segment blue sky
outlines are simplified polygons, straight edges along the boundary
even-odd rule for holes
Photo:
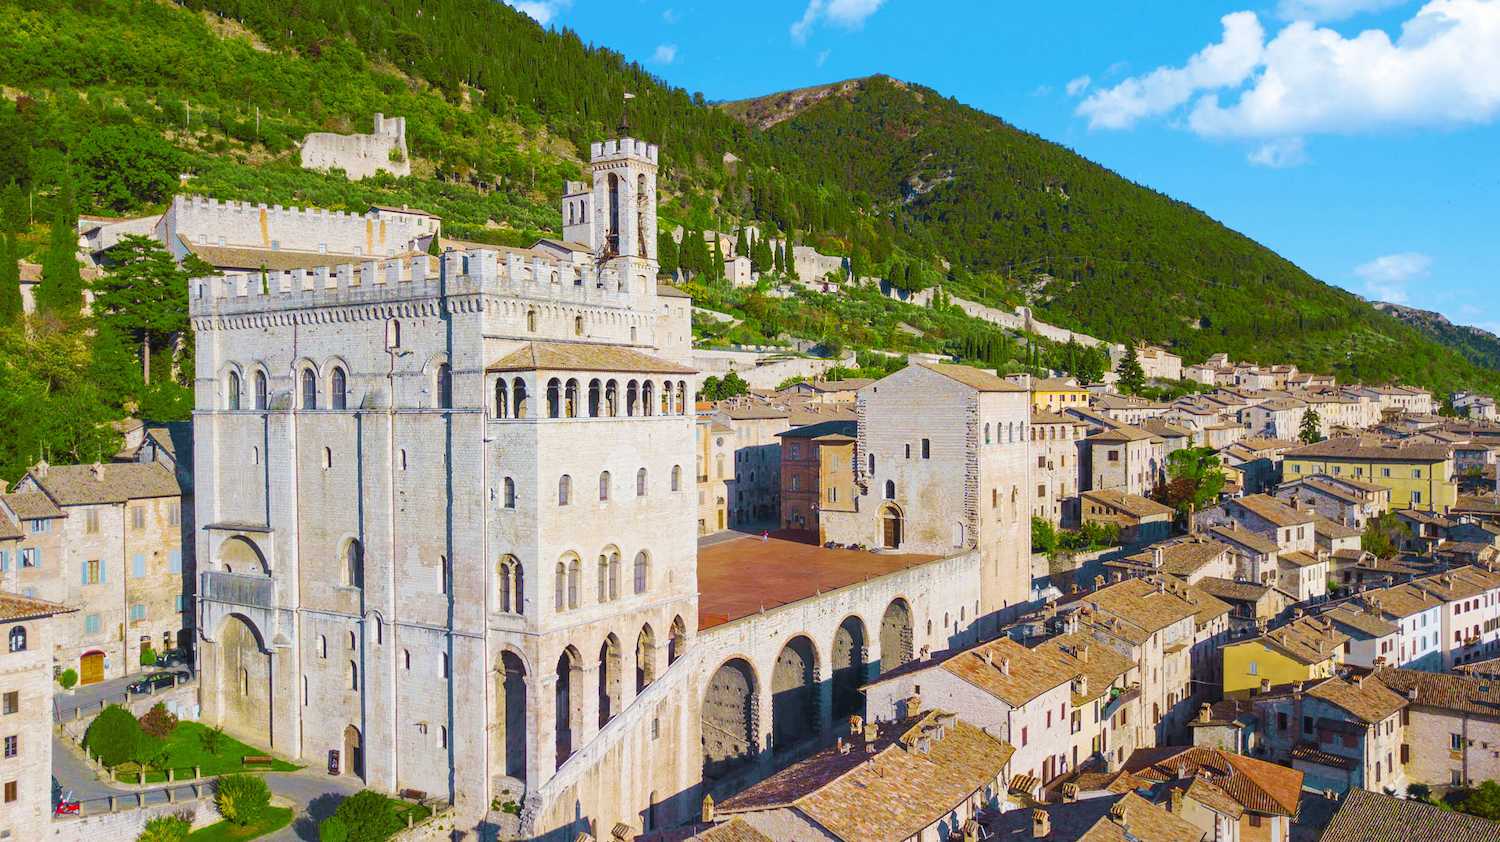
[[[1500,0],[1266,0],[1224,3],[1202,0],[1024,3],[1003,0],[764,0],[751,4],[670,0],[514,0],[534,17],[637,59],[671,83],[721,101],[881,72],[928,86],[1067,147],[1134,180],[1185,201],[1276,250],[1321,279],[1370,297],[1441,311],[1454,321],[1500,332],[1500,29]]]

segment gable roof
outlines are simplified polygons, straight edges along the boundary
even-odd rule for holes
[[[62,613],[67,613],[77,610],[58,603],[48,601],[6,592],[0,592],[0,621],[11,622],[50,616]]]
[[[638,373],[693,374],[693,369],[623,346],[593,343],[531,341],[487,366],[487,372],[548,370],[561,371],[588,371]]]
[[[1315,685],[1306,691],[1308,696],[1328,702],[1351,714],[1368,725],[1381,722],[1398,712],[1407,704],[1406,699],[1379,681],[1367,678],[1350,681],[1335,676]]]
[[[1013,707],[1020,707],[1048,691],[1071,681],[1082,672],[1078,667],[1051,657],[1047,653],[1027,648],[1007,637],[981,644],[944,661],[940,668]]]
[[[1201,774],[1247,810],[1259,813],[1295,817],[1301,794],[1302,772],[1283,766],[1208,747],[1193,746],[1189,747],[1163,747],[1137,750],[1126,759],[1123,768],[1141,778],[1161,782]]]
[[[1227,545],[1215,540],[1196,537],[1168,544],[1161,544],[1150,547],[1139,553],[1127,556],[1127,560],[1146,566],[1153,565],[1155,550],[1160,549],[1162,557],[1161,572],[1179,576],[1189,576],[1231,550]]]
[[[1048,839],[1082,842],[1202,842],[1204,831],[1186,820],[1151,802],[1131,790],[1118,795],[1042,805],[1035,809],[1046,812],[1051,832]],[[986,839],[1031,841],[1033,837],[1033,809],[1013,809],[994,815],[988,822],[989,835]]]
[[[1148,498],[1123,492],[1114,489],[1084,491],[1081,496],[1139,518],[1175,514],[1173,509]]]
[[[48,519],[64,517],[65,513],[44,493],[36,491],[0,495],[0,499],[15,515],[18,520]]]
[[[1302,617],[1250,640],[1269,644],[1304,664],[1316,664],[1328,660],[1349,640],[1349,636],[1337,630],[1332,623],[1320,618]]]
[[[1381,462],[1440,462],[1452,458],[1452,449],[1450,445],[1424,444],[1371,444],[1358,437],[1342,437],[1327,440],[1292,450],[1286,453],[1287,458],[1308,458]]]
[[[1350,788],[1323,832],[1320,842],[1370,842],[1374,840],[1443,840],[1447,842],[1500,842],[1500,823],[1479,817],[1443,809],[1417,800],[1401,799],[1358,788]]]
[[[1283,501],[1265,494],[1256,494],[1227,501],[1228,506],[1241,508],[1278,527],[1288,527],[1308,524],[1313,521],[1312,515],[1306,512],[1301,512],[1286,505]]]
[[[1385,667],[1372,674],[1380,683],[1406,698],[1410,704],[1439,708],[1500,719],[1500,682],[1487,675],[1463,675],[1451,673],[1438,673]]]
[[[812,424],[796,427],[775,434],[779,437],[785,438],[811,439],[832,435],[850,437],[857,436],[857,420],[835,419]]]
[[[1259,534],[1234,526],[1215,526],[1210,528],[1210,532],[1220,539],[1243,546],[1260,553],[1270,554],[1279,552],[1279,544]]]
[[[1075,706],[1080,706],[1105,694],[1112,683],[1129,672],[1135,665],[1134,661],[1107,645],[1103,644],[1084,633],[1075,632],[1054,637],[1034,647],[1033,651],[1055,659],[1075,670],[1086,679],[1085,693],[1072,693],[1072,701]]]
[[[1028,392],[1026,388],[1004,379],[988,371],[969,366],[946,363],[917,363],[921,367],[927,369],[981,392]]]
[[[41,470],[34,469],[26,474],[59,506],[121,503],[128,500],[180,496],[181,490],[174,474],[161,463],[122,462],[93,465],[50,465]]]
[[[1101,611],[1125,621],[1127,627],[1109,626],[1110,631],[1136,644],[1142,643],[1153,633],[1183,619],[1195,616],[1198,610],[1196,606],[1171,591],[1159,577],[1143,577],[1123,581],[1103,588],[1084,597],[1084,601]],[[1173,584],[1180,588],[1180,584],[1173,580]]]

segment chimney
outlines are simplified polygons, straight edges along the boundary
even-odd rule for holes
[[[104,473],[102,464],[96,461],[91,467],[91,474],[95,482],[103,482]]]
[[[1090,654],[1090,648],[1089,644],[1085,644],[1077,648],[1077,657],[1081,662],[1086,664],[1089,662]]]
[[[1163,549],[1160,545],[1152,547],[1152,558],[1151,562],[1153,569],[1159,569],[1163,566],[1164,557]]]
[[[849,716],[848,722],[849,722],[850,735],[857,738],[861,733],[863,729],[863,718],[857,714]]]
[[[1122,799],[1116,801],[1111,806],[1108,812],[1110,819],[1116,824],[1124,827],[1126,823],[1125,807]]]
[[[31,468],[31,473],[38,479],[46,479],[49,466],[45,460],[40,460]]]
[[[1062,787],[1062,794],[1064,803],[1071,803],[1076,802],[1079,791],[1077,783],[1065,783]]]
[[[1269,692],[1270,686],[1270,680],[1267,678],[1262,678],[1260,681],[1260,692],[1265,693]]]
[[[867,751],[874,752],[873,742],[878,738],[878,727],[873,723],[867,723],[864,727],[863,737],[866,743]]]
[[[850,744],[845,742],[844,737],[840,736],[836,740],[836,747],[839,754],[842,755],[848,754],[850,750]]]
[[[1184,793],[1182,789],[1175,788],[1171,790],[1170,799],[1170,812],[1181,815],[1183,809]]]
[[[1406,694],[1409,701],[1414,702],[1418,700],[1419,691],[1417,686],[1414,685],[1408,689]]]
[[[1049,837],[1051,832],[1050,820],[1050,816],[1045,809],[1034,809],[1032,816],[1032,839],[1045,839]]]
[[[711,795],[705,795],[702,801],[701,810],[701,818],[703,823],[707,824],[714,822],[715,803]]]
[[[635,835],[633,830],[629,825],[618,821],[612,829],[611,838],[616,842],[631,842]]]
[[[1204,703],[1200,705],[1199,715],[1198,717],[1200,722],[1206,722],[1210,721],[1212,716],[1211,705],[1208,703]]]
[[[1005,657],[1000,660],[999,666],[1000,672],[1008,677],[1011,673],[1010,658]]]
[[[1365,688],[1364,687],[1365,676],[1363,674],[1356,676],[1355,681],[1356,685],[1361,689]]]
[[[904,708],[904,718],[910,718],[919,715],[922,709],[922,702],[921,697],[917,694],[913,694],[903,701]]]
[[[1094,578],[1094,585],[1096,589],[1102,588],[1105,583],[1105,579],[1103,575],[1096,575]]]
[[[978,820],[971,817],[962,825],[962,838],[963,842],[980,842],[980,828]]]

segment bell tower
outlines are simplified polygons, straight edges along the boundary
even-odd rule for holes
[[[601,261],[632,277],[642,275],[654,279],[657,269],[657,202],[658,146],[638,139],[624,137],[591,145],[593,243]]]

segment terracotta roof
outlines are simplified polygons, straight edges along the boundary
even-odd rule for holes
[[[1216,577],[1206,577],[1195,583],[1197,587],[1215,598],[1246,602],[1257,602],[1271,590],[1269,586],[1248,582],[1242,582]]]
[[[968,366],[943,363],[918,363],[918,365],[982,392],[1028,392],[1026,388],[1010,382],[988,371]]]
[[[792,807],[839,839],[860,840],[908,839],[944,816],[970,795],[1000,778],[1014,751],[1013,747],[950,715],[931,710],[919,716],[877,726],[877,737],[870,746],[857,737],[847,753],[831,746],[721,802],[717,807],[724,815]]]
[[[1237,821],[1244,814],[1244,807],[1240,804],[1226,791],[1206,778],[1195,776],[1185,791],[1185,796],[1191,798],[1208,807]]]
[[[1397,626],[1383,619],[1375,613],[1362,609],[1354,603],[1346,602],[1321,615],[1341,626],[1353,629],[1365,635],[1377,638],[1396,633],[1399,630]]]
[[[1472,566],[1465,566],[1413,580],[1413,584],[1427,591],[1442,600],[1449,601],[1481,595],[1490,589],[1500,587],[1500,574],[1491,573]]]
[[[590,343],[552,342],[532,341],[489,365],[485,371],[528,371],[537,370],[683,374],[694,374],[694,370],[624,346]]]
[[[1084,597],[1084,601],[1101,611],[1126,622],[1121,626],[1109,626],[1110,631],[1136,644],[1143,643],[1153,633],[1181,620],[1196,615],[1197,607],[1183,598],[1176,595],[1153,576],[1128,580],[1108,586]],[[1180,586],[1174,579],[1173,584]]]
[[[1173,509],[1150,499],[1116,490],[1093,490],[1084,492],[1081,496],[1120,511],[1137,518],[1169,516],[1175,513]]]
[[[1260,553],[1270,554],[1279,552],[1279,544],[1259,534],[1233,526],[1214,526],[1209,531],[1215,536],[1230,542],[1239,544]]]
[[[1085,693],[1072,693],[1073,706],[1081,706],[1105,694],[1114,682],[1129,672],[1135,665],[1131,659],[1086,634],[1074,633],[1052,638],[1034,647],[1033,651],[1056,659],[1083,676],[1086,680]]]
[[[1367,678],[1350,681],[1335,676],[1315,685],[1306,691],[1307,695],[1335,705],[1368,725],[1381,722],[1398,712],[1407,704],[1406,699],[1379,681]]]
[[[1193,432],[1183,427],[1161,419],[1151,419],[1143,422],[1141,426],[1145,430],[1158,436],[1173,438],[1192,438]]]
[[[1303,617],[1270,631],[1252,640],[1268,643],[1306,664],[1320,663],[1334,656],[1350,638],[1325,620]]]
[[[1288,527],[1306,524],[1312,521],[1311,513],[1297,511],[1278,499],[1265,494],[1257,494],[1228,501],[1227,505],[1233,507],[1237,506],[1278,527]]]
[[[1035,392],[1040,391],[1087,391],[1077,381],[1070,378],[1037,378],[1032,381],[1031,390]]]
[[[52,465],[45,468],[44,477],[35,468],[27,474],[60,506],[120,503],[128,500],[180,496],[181,490],[174,474],[161,463],[122,462],[93,465]]]
[[[1216,559],[1229,552],[1230,548],[1225,544],[1212,539],[1198,540],[1189,539],[1168,544],[1158,545],[1127,557],[1130,561],[1150,567],[1154,560],[1154,551],[1159,548],[1162,556],[1161,572],[1177,576],[1189,576]]]
[[[1042,410],[1032,409],[1030,417],[1031,425],[1053,425],[1058,424],[1072,426],[1087,426],[1085,422],[1078,418]]]
[[[836,435],[850,437],[857,435],[857,421],[836,419],[793,428],[775,435],[784,439],[790,438],[807,439],[820,438],[825,436]]]
[[[1416,800],[1401,799],[1357,788],[1351,788],[1323,832],[1320,842],[1371,842],[1375,840],[1442,840],[1446,842],[1500,842],[1500,823],[1479,817],[1444,809]]]
[[[537,245],[546,244],[566,251],[582,253],[592,254],[592,249],[585,244],[574,241],[570,241],[553,238],[540,238],[533,246],[534,249]]]
[[[1378,609],[1383,615],[1398,618],[1409,617],[1443,604],[1441,600],[1424,590],[1409,583],[1405,583],[1392,587],[1366,591],[1360,596],[1367,605],[1378,601]]]
[[[1085,439],[1091,442],[1114,443],[1148,440],[1154,437],[1152,433],[1139,428],[1126,425],[1119,425],[1089,436]]]
[[[1072,680],[1080,674],[1080,667],[1050,656],[1045,652],[1029,649],[1007,637],[1003,637],[981,644],[943,662],[941,668],[1013,707],[1020,707],[1041,695]]]
[[[1211,594],[1207,590],[1200,588],[1195,584],[1189,585],[1183,582],[1189,602],[1196,605],[1198,609],[1195,615],[1196,626],[1200,629],[1212,620],[1231,611],[1231,605]]]
[[[179,236],[184,246],[196,256],[218,269],[234,269],[252,271],[263,269],[273,272],[287,271],[299,269],[310,270],[322,267],[332,267],[346,264],[359,265],[372,261],[385,261],[409,258],[415,256],[416,252],[402,252],[392,256],[378,255],[361,255],[268,249],[262,248],[212,245],[190,242]]]
[[[1322,563],[1318,558],[1304,551],[1289,551],[1280,553],[1278,558],[1279,562],[1298,568],[1307,568]]]
[[[1358,762],[1352,758],[1342,756],[1323,751],[1317,748],[1315,744],[1299,744],[1290,749],[1290,758],[1294,761],[1300,761],[1348,771],[1354,768]]]
[[[1163,782],[1205,772],[1208,780],[1250,812],[1295,817],[1301,793],[1303,774],[1287,767],[1207,747],[1163,747],[1137,750],[1125,760],[1124,769],[1148,780]]]
[[[1373,674],[1379,682],[1405,697],[1411,704],[1441,708],[1500,719],[1500,684],[1487,675],[1461,675],[1450,673],[1436,673],[1406,669],[1382,668]]]
[[[790,417],[790,411],[783,406],[760,404],[738,405],[728,405],[720,404],[716,410],[732,420],[755,420],[786,419]]]
[[[48,616],[61,613],[67,613],[76,610],[57,603],[0,591],[0,621],[10,622]]]
[[[849,378],[835,381],[815,380],[808,384],[814,391],[825,393],[854,392],[876,381],[871,378]]]
[[[0,499],[20,520],[43,519],[64,517],[65,513],[45,494],[38,492],[23,492],[0,495]]]
[[[1047,812],[1050,831],[1049,839],[1083,842],[1200,842],[1205,837],[1202,829],[1133,792],[1127,792],[1119,796],[1094,798],[1044,805],[1037,809]],[[1033,809],[1014,809],[991,817],[988,826],[990,834],[985,839],[1006,840],[1033,840]]]
[[[1378,462],[1439,462],[1452,458],[1452,447],[1445,445],[1410,444],[1406,445],[1370,444],[1359,438],[1345,437],[1330,439],[1290,451],[1285,455],[1289,458],[1343,459]]]
[[[1361,530],[1341,524],[1321,515],[1314,514],[1314,528],[1317,535],[1333,540],[1362,536]]]

